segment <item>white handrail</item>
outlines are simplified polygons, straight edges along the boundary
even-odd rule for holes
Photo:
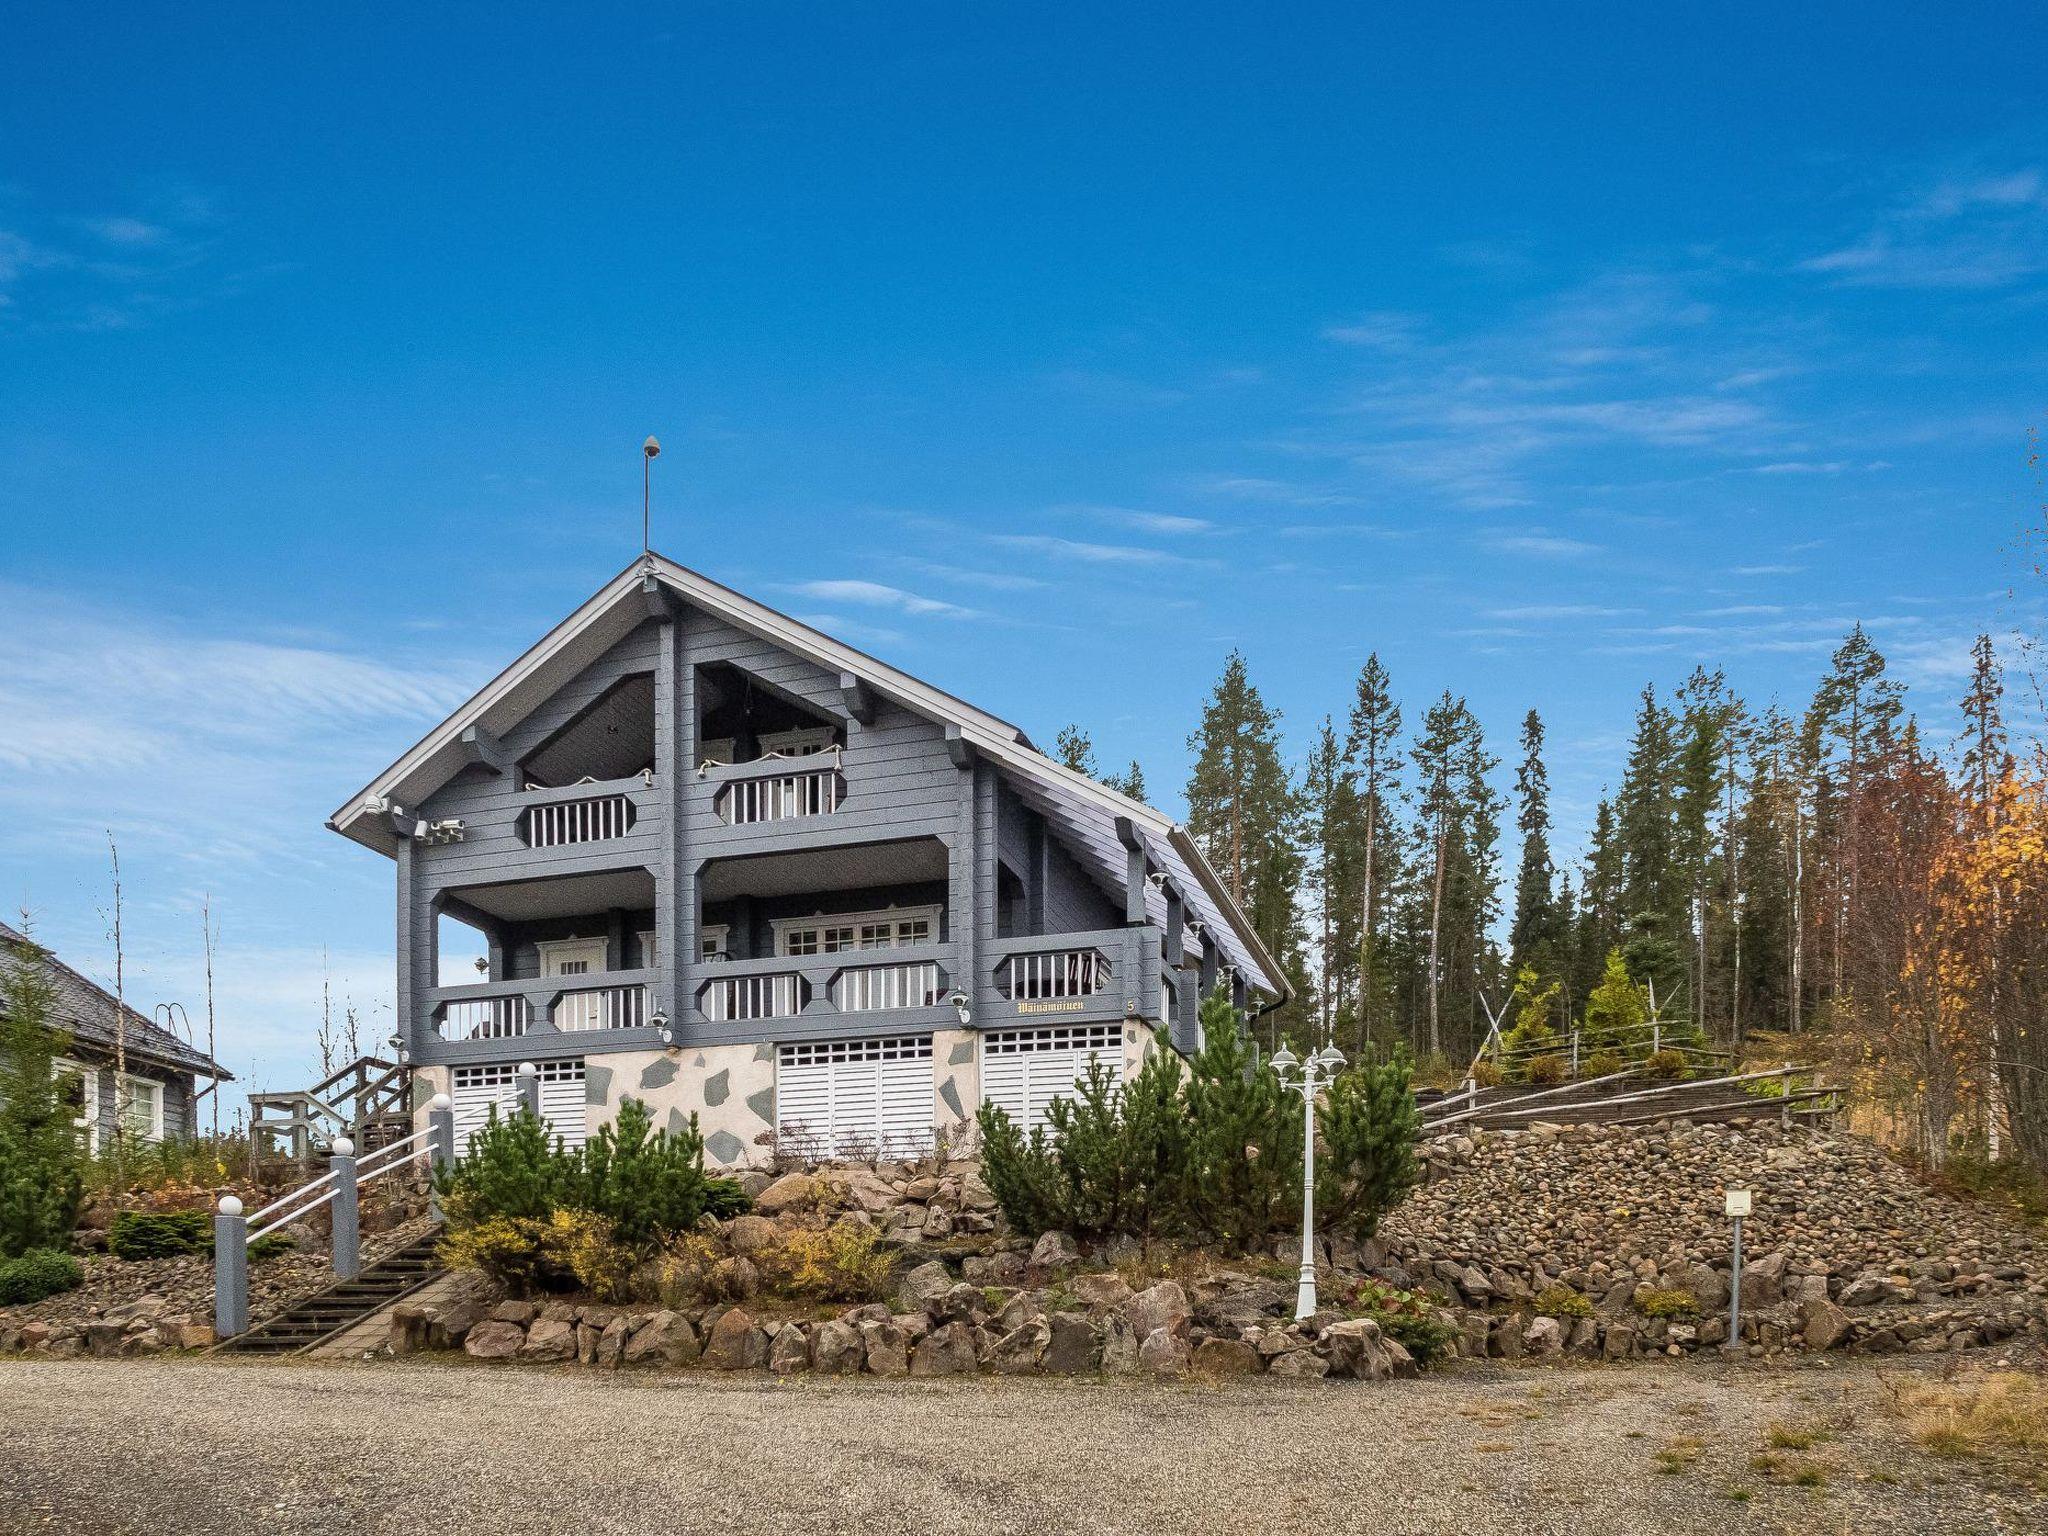
[[[259,1229],[249,1232],[246,1240],[251,1243],[285,1226],[310,1214],[321,1206],[336,1198],[339,1189],[331,1189],[303,1209],[282,1217]]]
[[[289,1192],[253,1214],[247,1219],[253,1224],[264,1217],[326,1185],[336,1181],[337,1174],[332,1171]]]
[[[379,1172],[389,1171],[386,1167],[372,1167],[401,1149],[424,1140],[431,1132],[424,1128],[401,1139],[387,1143],[360,1158],[357,1164],[357,1180],[361,1182]],[[411,1159],[399,1159],[400,1164]]]

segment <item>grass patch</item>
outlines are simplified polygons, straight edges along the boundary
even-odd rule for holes
[[[1892,1401],[1913,1441],[1933,1456],[1975,1460],[2005,1466],[2036,1486],[2048,1482],[2048,1380],[2010,1371],[1985,1373],[1955,1380],[1905,1384],[1892,1390]]]
[[[1669,1441],[1654,1454],[1654,1463],[1657,1471],[1664,1475],[1679,1475],[1690,1470],[1698,1460],[1703,1448],[1703,1442],[1698,1436],[1678,1436]]]
[[[1772,1448],[1780,1450],[1804,1451],[1828,1437],[1827,1431],[1818,1426],[1807,1424],[1789,1424],[1781,1421],[1772,1423],[1767,1432],[1767,1442]]]

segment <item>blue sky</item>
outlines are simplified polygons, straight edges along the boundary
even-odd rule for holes
[[[1717,661],[1749,698],[1803,701],[1840,632],[1859,617],[1942,721],[1973,633],[2032,629],[2038,607],[2011,540],[2041,498],[2025,435],[2048,421],[2048,124],[2028,6],[1577,8],[1568,26],[1529,8],[1050,7],[743,4],[649,8],[444,7],[393,23],[334,8],[15,7],[0,71],[0,893],[79,965],[107,974],[105,831],[124,852],[132,996],[197,1005],[198,896],[210,890],[222,925],[223,1056],[271,1087],[304,1074],[323,971],[388,1031],[390,865],[322,829],[325,814],[636,551],[640,437],[658,433],[657,545],[1049,737],[1079,719],[1111,762],[1136,755],[1162,799],[1184,779],[1184,737],[1226,650],[1239,645],[1300,750],[1376,647],[1413,710],[1445,687],[1468,694],[1504,753],[1527,706],[1550,720],[1561,816],[1575,828],[1617,771],[1636,690]]]

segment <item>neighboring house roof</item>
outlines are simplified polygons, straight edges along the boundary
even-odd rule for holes
[[[332,829],[389,855],[397,841],[379,812],[388,805],[416,806],[469,763],[459,737],[473,725],[501,735],[650,616],[641,590],[650,575],[690,604],[830,671],[852,676],[872,691],[919,716],[957,729],[962,739],[1008,774],[1021,796],[1063,833],[1106,885],[1121,888],[1125,859],[1117,824],[1122,817],[1145,842],[1154,866],[1167,872],[1186,899],[1191,920],[1200,922],[1251,984],[1283,999],[1291,990],[1282,970],[1185,829],[1166,816],[1042,755],[1019,728],[661,555],[638,558],[330,817]],[[1154,922],[1164,922],[1165,898],[1148,888],[1148,910]]]
[[[55,1023],[78,1044],[109,1053],[115,1049],[116,1021],[126,1014],[124,1053],[137,1064],[149,1064],[202,1074],[230,1082],[232,1077],[208,1056],[129,1007],[122,1011],[112,995],[44,950],[42,967],[54,991]],[[0,957],[15,965],[30,940],[20,932],[0,922]]]

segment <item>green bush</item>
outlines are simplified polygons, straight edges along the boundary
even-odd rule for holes
[[[1048,1109],[1049,1130],[1037,1127],[1028,1139],[1001,1108],[985,1101],[977,1111],[982,1143],[982,1175],[1013,1228],[1031,1234],[1057,1228],[1087,1239],[1122,1233],[1145,1240],[1178,1229],[1186,1215],[1190,1125],[1181,1103],[1182,1063],[1163,1036],[1131,1083],[1119,1088],[1100,1061],[1091,1060],[1073,1095],[1055,1099]]]
[[[83,1198],[83,1146],[54,1071],[54,1057],[67,1040],[58,1027],[55,994],[45,967],[46,953],[31,942],[0,953],[0,1259],[67,1245]]]
[[[1582,1076],[1586,1078],[1597,1078],[1609,1076],[1624,1070],[1628,1064],[1626,1058],[1619,1052],[1610,1048],[1591,1052],[1582,1062]]]
[[[441,1253],[451,1266],[477,1269],[522,1292],[580,1286],[604,1298],[617,1298],[634,1266],[670,1238],[688,1232],[708,1209],[741,1212],[751,1203],[733,1180],[705,1178],[702,1141],[694,1117],[678,1132],[656,1131],[645,1103],[623,1099],[617,1118],[580,1149],[571,1149],[537,1117],[520,1108],[502,1119],[493,1110],[461,1159],[435,1177],[448,1227]]]
[[[29,1249],[17,1258],[0,1261],[0,1305],[17,1305],[31,1303],[76,1287],[83,1281],[83,1271],[77,1260],[68,1254],[47,1248]]]
[[[728,1177],[710,1177],[705,1180],[705,1212],[722,1221],[749,1212],[753,1202],[736,1179]]]
[[[109,1248],[116,1258],[131,1262],[210,1252],[212,1244],[212,1221],[206,1212],[188,1211],[184,1212],[122,1212],[115,1216],[109,1235]]]
[[[1534,1309],[1539,1314],[1561,1319],[1582,1319],[1594,1316],[1592,1304],[1583,1294],[1564,1284],[1553,1284],[1546,1287],[1534,1299]]]
[[[1185,1099],[1191,1157],[1188,1182],[1200,1198],[1190,1213],[1196,1232],[1238,1253],[1262,1246],[1267,1234],[1299,1221],[1304,1124],[1299,1100],[1258,1057],[1228,996],[1219,989],[1200,1005],[1205,1044],[1190,1063]]]
[[[1448,1354],[1458,1331],[1426,1297],[1367,1278],[1362,1280],[1346,1300],[1346,1310],[1354,1317],[1370,1318],[1388,1335],[1403,1345],[1419,1365],[1426,1366]]]
[[[1685,1077],[1688,1072],[1688,1062],[1685,1053],[1678,1049],[1666,1047],[1648,1055],[1644,1062],[1645,1069],[1651,1077],[1666,1081],[1675,1081]]]
[[[1347,1232],[1360,1240],[1373,1236],[1382,1217],[1400,1203],[1419,1181],[1421,1169],[1414,1149],[1421,1128],[1407,1055],[1398,1045],[1386,1061],[1363,1060],[1340,1072],[1316,1108],[1319,1139],[1316,1180],[1318,1201],[1332,1230]]]
[[[1550,1052],[1529,1059],[1524,1065],[1523,1074],[1525,1081],[1534,1086],[1554,1086],[1562,1084],[1568,1076],[1569,1064],[1564,1056],[1555,1052]]]
[[[703,1169],[703,1143],[694,1114],[678,1132],[655,1132],[648,1107],[630,1096],[622,1101],[615,1122],[602,1128],[584,1149],[579,1206],[609,1221],[619,1243],[636,1250],[648,1247],[661,1237],[690,1229],[707,1208],[707,1182]]]
[[[1697,1317],[1700,1311],[1699,1302],[1692,1292],[1679,1288],[1652,1288],[1635,1295],[1634,1302],[1635,1309],[1644,1316],[1655,1319],[1685,1320]]]

